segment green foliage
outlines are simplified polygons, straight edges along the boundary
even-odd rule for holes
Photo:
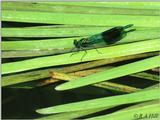
[[[132,63],[125,65],[114,68],[110,70],[105,70],[102,72],[97,73],[89,76],[85,77],[72,81],[68,82],[56,87],[55,89],[58,90],[64,90],[71,89],[84,86],[92,84],[99,82],[116,78],[135,73],[143,71],[157,67],[159,67],[160,65],[159,60],[160,62],[160,56],[156,56],[156,57],[149,58],[144,60],[133,63]]]
[[[138,16],[138,14],[135,18],[135,16],[125,15],[96,15],[88,14],[90,15],[84,14],[78,14],[66,13],[68,14],[62,13],[49,13],[39,12],[23,11],[19,11],[3,10],[2,19],[4,21],[13,21],[22,22],[39,23],[58,24],[65,24],[84,25],[97,25],[102,26],[107,25],[114,26],[125,25],[129,23],[134,23],[135,26],[142,27],[160,27],[159,21],[160,17],[158,16]],[[83,18],[83,22],[82,20]],[[118,18],[118,22],[117,20]],[[29,16],[31,17],[28,17]]]
[[[109,115],[105,115],[101,116],[88,119],[86,120],[102,120],[106,119],[109,120],[113,120],[118,118],[118,120],[122,120],[126,119],[130,120],[134,118],[134,117],[136,118],[140,117],[141,112],[142,114],[143,112],[143,116],[141,117],[145,118],[149,118],[149,114],[153,113],[154,112],[158,114],[160,111],[159,106],[160,108],[160,106],[157,102],[157,104],[150,105],[146,105],[146,106],[133,109],[124,111],[117,112]],[[140,116],[133,116],[135,115],[139,115]],[[138,111],[140,112],[137,112]]]
[[[46,67],[53,66],[69,64],[73,63],[77,63],[81,62],[81,59],[84,53],[83,51],[72,56],[71,57],[72,53],[70,53],[59,55],[52,56],[46,57],[41,57],[27,60],[15,62],[10,63],[6,63],[2,64],[2,74],[12,73],[29,70],[33,69]],[[160,42],[159,39],[155,39],[157,40],[153,40],[141,42],[137,42],[128,44],[120,45],[109,47],[102,48],[98,49],[102,54],[97,53],[97,51],[93,50],[88,50],[88,53],[83,60],[84,61],[88,61],[101,59],[118,57],[123,56],[135,54],[147,52],[158,51],[160,46]],[[143,46],[145,47],[142,47]],[[140,49],[137,49],[138,48]]]
[[[2,84],[4,95],[8,97],[7,99],[2,98],[4,102],[4,108],[6,108],[10,111],[5,105],[10,106],[6,102],[11,101],[13,106],[18,97],[23,99],[19,101],[25,101],[25,99],[33,100],[31,103],[32,108],[27,106],[31,106],[26,103],[28,110],[42,114],[42,116],[36,116],[35,119],[71,120],[95,113],[98,114],[87,117],[90,120],[97,120],[101,119],[114,120],[129,120],[133,119],[133,115],[140,113],[146,114],[155,113],[159,113],[159,104],[153,101],[159,99],[159,88],[157,87],[159,80],[159,76],[151,71],[152,68],[156,68],[160,66],[158,52],[160,48],[160,4],[151,2],[146,3],[144,2],[16,2],[2,1],[2,54]],[[94,34],[102,32],[115,26],[127,25],[128,24],[134,24],[135,31],[130,33],[122,40],[110,46],[103,43],[96,46],[101,54],[97,53],[96,49],[87,48],[87,54],[81,62],[84,51],[76,52],[71,52],[74,46],[73,41],[90,36]],[[13,107],[15,112],[15,107],[22,106],[22,114],[14,115],[18,118],[26,119],[26,110],[24,113],[23,109],[26,109],[25,105],[19,103]],[[31,97],[26,97],[25,90],[33,92],[36,88],[38,92]],[[32,97],[38,94],[42,94],[38,99],[41,105],[35,105],[36,103]],[[76,97],[69,102],[71,103],[65,104],[69,94],[74,94]],[[72,89],[74,88],[78,88],[80,89],[70,90],[68,95],[64,90],[63,99],[60,91],[55,90],[63,90]],[[98,112],[104,110],[111,111],[111,113],[103,114],[99,116]],[[71,81],[61,84],[60,80],[71,80]],[[97,92],[100,95],[106,95],[101,98],[96,96]],[[90,94],[94,95],[91,100],[88,100]],[[63,76],[57,77],[54,73],[58,73]],[[113,111],[109,108],[114,108],[117,107],[121,107]],[[50,90],[45,85],[50,84]],[[93,90],[88,90],[91,84]],[[109,94],[109,90],[113,92],[110,97]],[[129,107],[124,107],[119,105],[129,105]],[[42,97],[47,99],[41,101]],[[133,90],[128,91],[126,90],[132,88]],[[21,92],[24,96],[19,96]],[[50,100],[52,104],[47,104]],[[112,94],[117,92],[119,95]],[[127,91],[127,92],[127,94],[121,94]],[[140,85],[143,80],[144,84]],[[111,67],[107,65],[111,63]],[[134,83],[130,82],[134,79]],[[49,97],[53,94],[53,98]],[[6,119],[11,118],[7,116]],[[52,79],[51,76],[51,70],[52,72]],[[47,90],[44,92],[45,87]],[[31,116],[29,118],[35,118]],[[46,103],[42,105],[45,101]]]
[[[57,113],[73,111],[89,109],[99,108],[104,107],[112,106],[125,104],[139,102],[146,101],[150,100],[159,99],[158,93],[159,89],[160,88],[156,89],[148,90],[132,93],[125,95],[115,96],[111,97],[101,98],[85,101],[73,103],[68,103],[70,104],[56,106],[52,107],[44,108],[37,110],[38,113],[45,114]]]

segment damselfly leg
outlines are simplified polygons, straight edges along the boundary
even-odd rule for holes
[[[103,54],[99,51],[98,50],[94,45],[93,45],[92,44],[93,48],[98,52],[96,53]]]

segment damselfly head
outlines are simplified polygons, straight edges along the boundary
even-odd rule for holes
[[[79,46],[78,45],[78,40],[75,39],[74,42],[75,47]]]

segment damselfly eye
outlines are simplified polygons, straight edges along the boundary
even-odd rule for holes
[[[75,39],[74,41],[74,45],[77,45],[78,41]]]

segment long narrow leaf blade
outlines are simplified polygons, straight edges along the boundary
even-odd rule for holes
[[[151,9],[158,10],[160,9],[160,5],[159,2],[37,2],[43,4],[58,5],[66,5],[71,6],[69,5],[80,6],[89,6],[87,7],[91,6],[102,7],[121,8],[125,8],[140,9]]]
[[[92,35],[103,31],[110,28],[111,27],[74,27],[76,28],[72,27],[73,28],[67,27],[69,28],[65,27],[64,28],[62,27],[39,27],[35,28],[31,27],[26,27],[28,28],[2,28],[2,36],[5,37],[66,37],[81,36]]]
[[[4,86],[16,84],[26,82],[32,81],[40,79],[42,79],[50,77],[50,71],[54,71],[66,73],[69,73],[83,70],[93,68],[104,65],[118,62],[123,61],[139,58],[151,57],[152,56],[158,55],[158,52],[152,52],[154,53],[149,53],[137,54],[129,56],[125,56],[121,57],[112,58],[100,60],[84,63],[83,63],[76,65],[61,67],[55,68],[51,68],[39,70],[27,72],[17,74],[13,75],[6,76],[2,76],[2,81],[1,85]],[[159,78],[154,76],[154,77],[150,75],[150,76],[144,73],[139,73],[138,75],[134,74],[135,75],[131,74],[134,76],[138,77],[143,76],[143,78],[147,76],[147,78],[153,79],[157,79]]]
[[[122,111],[113,113],[114,114],[105,115],[101,116],[88,119],[85,120],[116,120],[118,117],[118,120],[132,120],[140,118],[140,116],[143,118],[148,120],[154,118],[152,119],[156,118],[154,119],[157,120],[160,118],[159,116],[160,110],[160,104],[152,104],[154,105],[149,105],[133,109],[129,110]]]
[[[152,15],[150,16],[156,15],[160,15],[159,11],[154,9],[143,9],[135,8],[137,9],[130,8],[116,7],[118,8],[112,7],[108,7],[92,6],[81,6],[69,5],[68,7],[68,4],[64,5],[60,5],[56,4],[52,5],[52,4],[41,3],[41,2],[34,4],[31,2],[4,2],[2,5],[2,9],[5,10],[28,11],[33,11],[46,12],[50,12],[54,13],[58,12],[67,13],[75,13],[92,14],[112,14],[116,15],[117,14],[134,15]],[[130,4],[131,8],[133,5],[134,4]]]
[[[112,106],[110,107],[102,108],[94,109],[86,110],[78,111],[70,112],[66,112],[64,113],[51,115],[36,119],[37,120],[44,120],[48,119],[53,120],[70,120],[80,117],[90,114],[91,114],[107,109],[112,108]]]
[[[84,52],[82,51],[72,56],[71,57],[72,53],[70,53],[59,55],[45,57],[41,57],[27,60],[15,62],[7,63],[2,64],[2,74],[13,73],[23,71],[30,70],[38,68],[42,68],[52,66],[62,65],[66,64],[77,63],[81,62],[81,59],[84,54]],[[117,57],[142,53],[156,51],[158,51],[160,46],[160,42],[157,38],[157,40],[152,40],[140,42],[138,42],[127,44],[114,46],[110,47],[100,48],[99,50],[102,54],[97,53],[97,51],[93,49],[94,50],[88,50],[87,54],[84,58],[83,61],[88,61],[101,59]],[[131,49],[128,49],[129,48]]]
[[[9,21],[22,22],[39,23],[58,24],[65,24],[84,25],[103,25],[118,26],[125,25],[129,23],[136,25],[134,26],[145,27],[160,27],[160,20],[159,22],[160,17],[158,16],[141,16],[135,15],[137,16],[121,15],[105,15],[81,14],[77,14],[53,13],[38,12],[24,11],[19,11],[3,10],[2,19],[4,21]],[[31,17],[28,17],[29,16]]]
[[[74,39],[80,40],[79,39],[83,38],[81,37],[75,37],[73,38],[66,38],[54,39],[36,40],[31,40],[23,41],[25,40],[17,41],[2,41],[2,50],[40,50],[38,49],[47,50],[51,50],[53,49],[59,51],[65,48],[70,48],[74,47],[73,44]],[[146,40],[160,38],[160,29],[154,29],[148,30],[144,29],[146,30],[138,30],[129,34],[123,39],[116,43],[114,44],[119,44],[133,42]],[[32,34],[35,35],[36,35],[37,32],[37,37],[41,35],[38,35],[43,33],[46,36],[43,36],[43,37],[47,36],[48,32],[42,29],[38,30],[30,29],[14,28],[12,32],[12,30],[10,31],[9,29],[11,28],[6,28],[9,30],[2,30],[2,37],[4,32],[4,35],[5,33],[7,37],[11,35],[9,34],[13,34],[10,36],[19,37],[19,35],[22,37],[26,37],[26,33],[30,35],[31,35],[30,32],[34,33]],[[57,31],[57,34],[63,34],[64,35],[63,33],[71,32],[72,33],[71,31],[66,31],[66,29],[63,30],[61,29],[61,33],[60,32],[60,31]],[[82,33],[82,31],[80,30],[76,32]],[[55,32],[51,30],[53,29],[49,29],[50,31],[54,33]],[[100,28],[99,33],[100,31],[102,32]],[[106,27],[104,30],[107,29]],[[86,30],[87,32],[87,29],[83,29]],[[31,31],[28,33],[26,32]],[[33,32],[36,31],[36,33]],[[91,31],[90,33],[92,33]],[[32,35],[31,37],[33,37]],[[62,37],[64,37],[63,35]]]
[[[48,114],[64,112],[76,111],[80,110],[84,110],[98,108],[110,106],[120,105],[124,104],[140,102],[145,101],[157,99],[159,98],[159,88],[157,89],[147,90],[133,93],[111,97],[107,97],[103,98],[89,100],[81,102],[70,103],[68,104],[60,105],[52,107],[44,108],[36,110],[39,113],[44,114]]]
[[[160,66],[160,56],[157,56],[149,58],[136,62],[135,62],[128,64],[117,67],[110,70],[106,70],[92,75],[90,75],[86,77],[80,78],[76,80],[71,81],[58,86],[54,89],[59,90],[64,90],[76,88],[92,84],[99,82],[106,81],[104,80],[109,80],[120,77],[135,73],[143,71],[154,68]]]

